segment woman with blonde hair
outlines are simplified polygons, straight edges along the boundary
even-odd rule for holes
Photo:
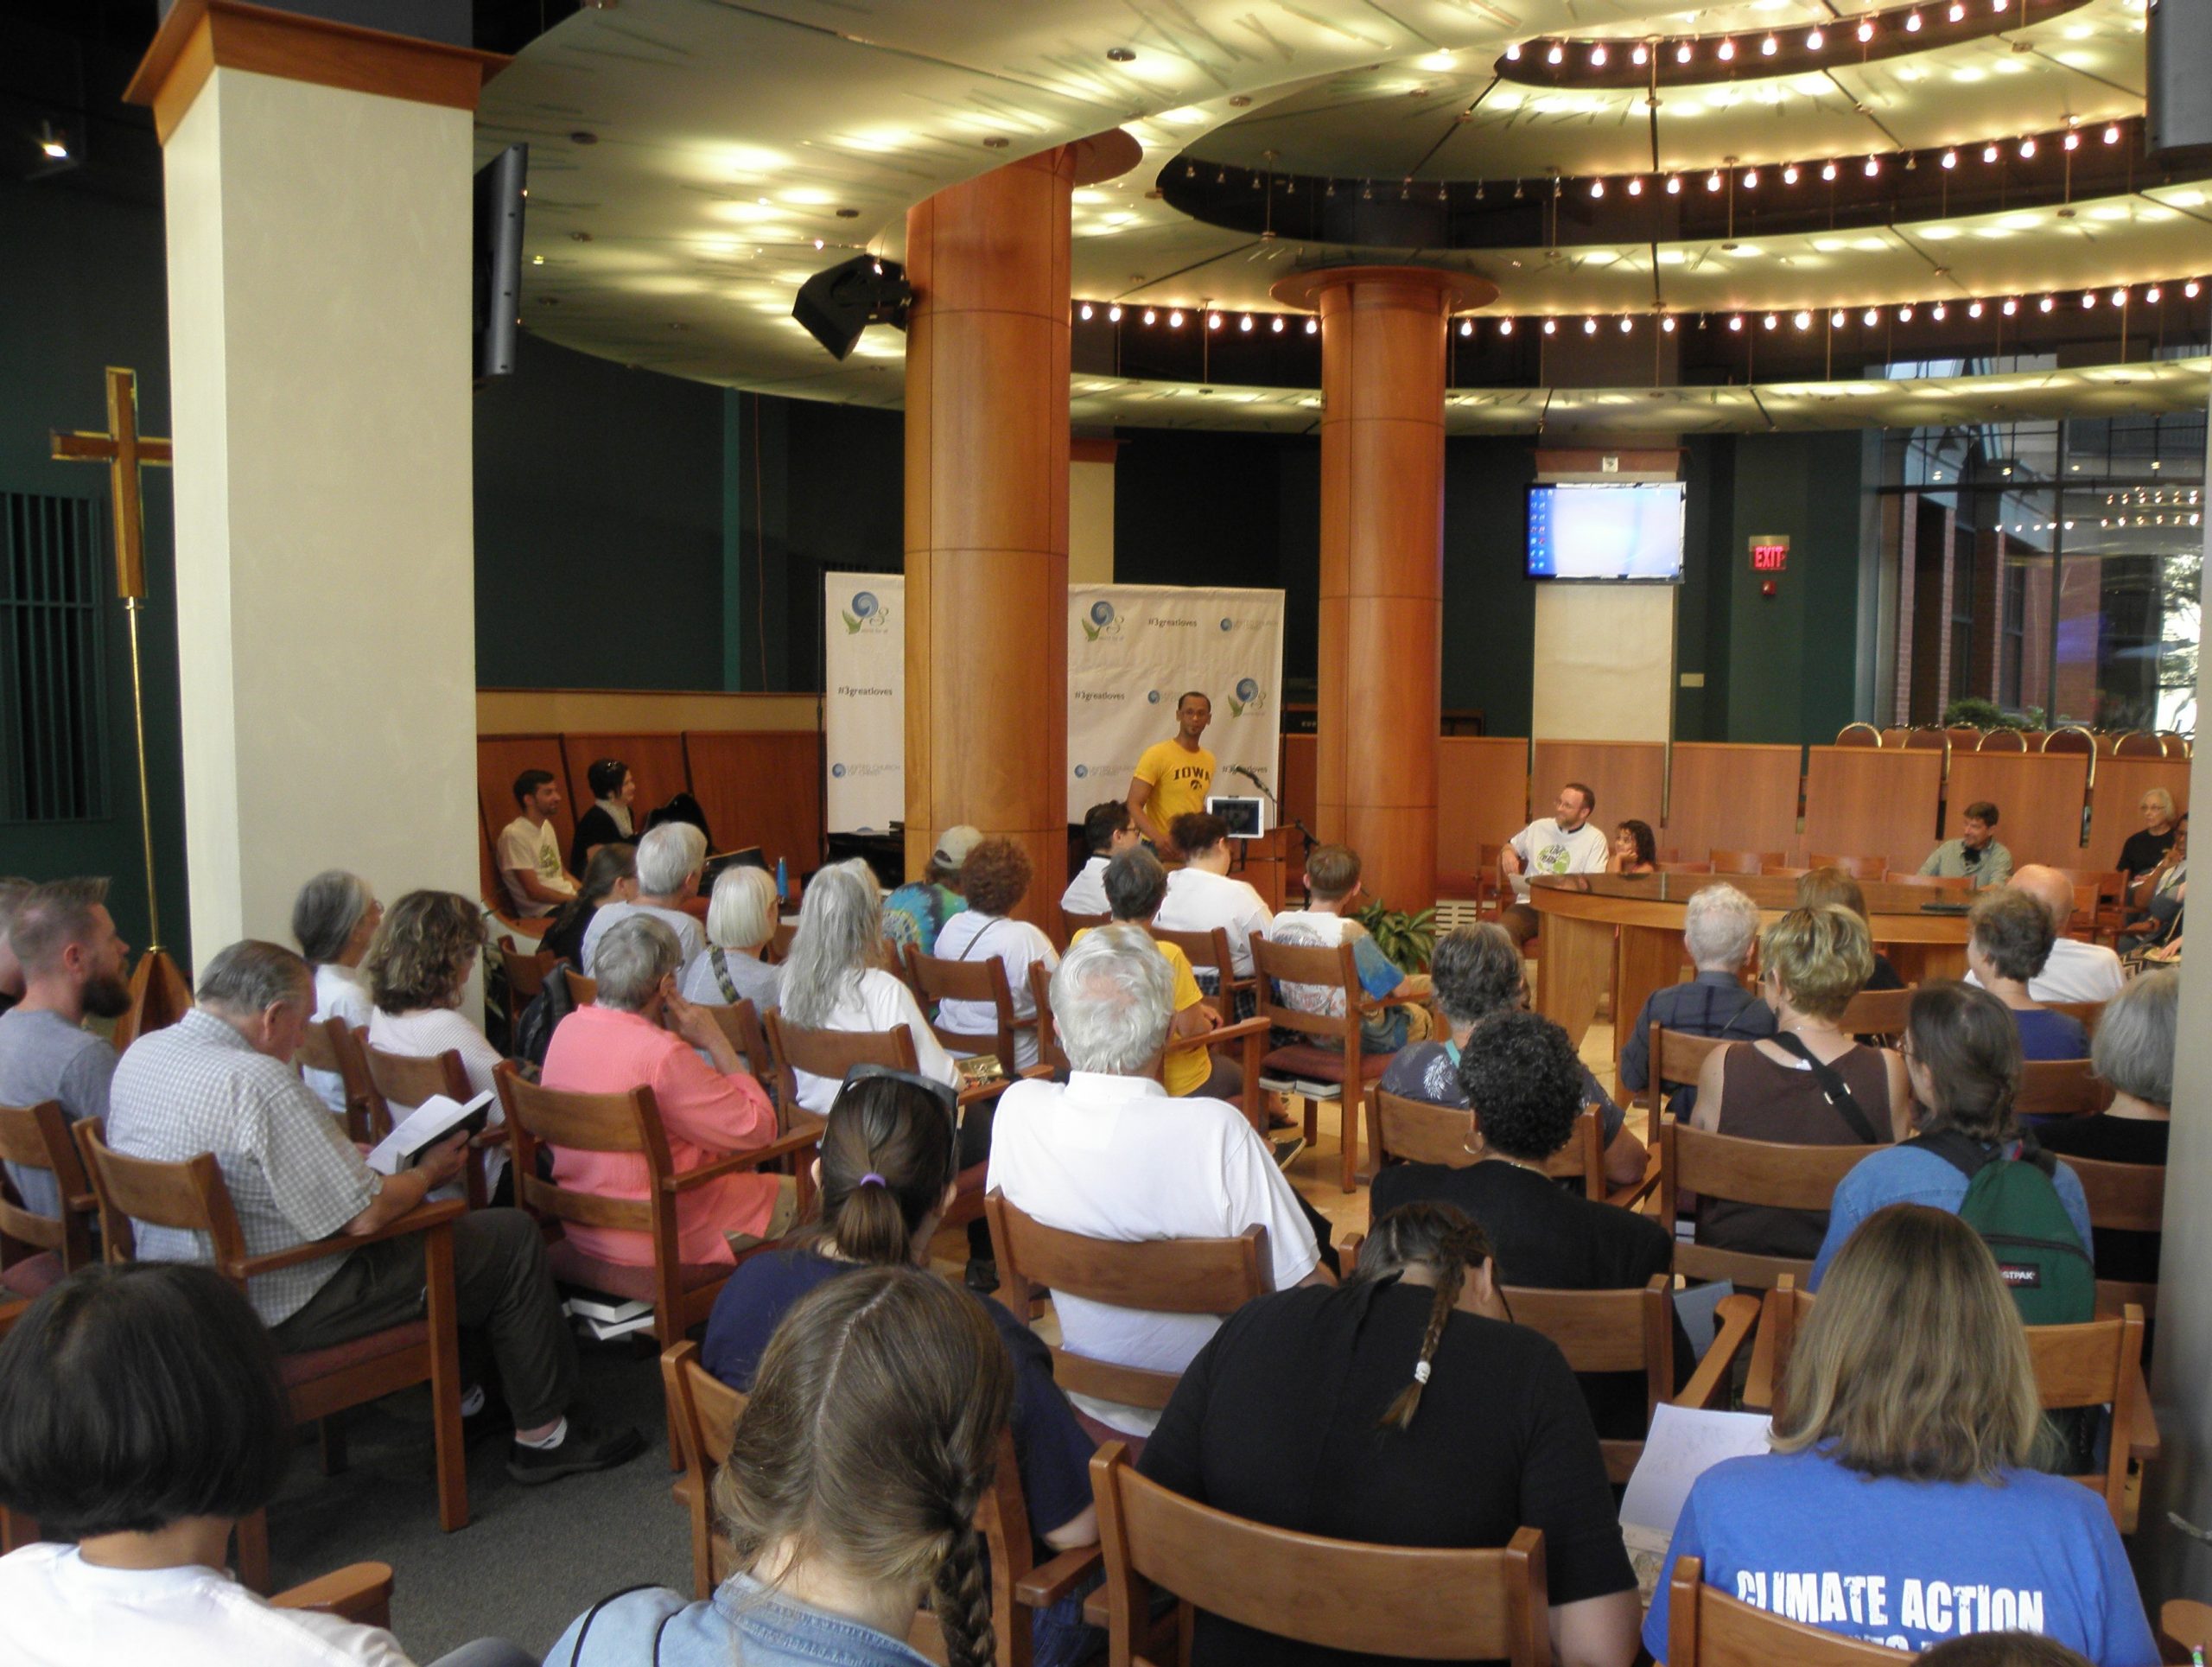
[[[684,970],[681,994],[685,1001],[705,1005],[731,1005],[749,999],[761,1013],[776,1008],[779,998],[780,970],[760,959],[779,925],[779,900],[772,877],[763,868],[750,864],[726,868],[715,881],[706,921],[707,952],[695,958]]]
[[[1761,992],[1775,1015],[1776,1034],[1708,1053],[1700,1075],[1692,1123],[1700,1129],[1745,1139],[1802,1145],[1883,1144],[1909,1135],[1910,1100],[1904,1063],[1889,1049],[1865,1047],[1843,1033],[1838,1021],[1870,974],[1873,953],[1866,925],[1847,907],[1832,906],[1790,910],[1767,929],[1761,941]],[[1701,1203],[1697,1242],[1752,1254],[1807,1258],[1817,1252],[1827,1223],[1822,1212],[1794,1211],[1709,1198]]]
[[[1646,1645],[1662,1663],[1669,1639],[1669,1581],[1676,1558],[1700,1557],[1705,1583],[1786,1618],[1902,1651],[1923,1651],[1955,1635],[2018,1630],[2043,1633],[2104,1667],[2152,1667],[2159,1659],[2119,1536],[2101,1497],[2074,1481],[2031,1470],[2044,1422],[2024,1331],[1992,1255],[1971,1227],[1944,1210],[1897,1204],[1866,1218],[1836,1257],[1827,1286],[1803,1326],[1780,1389],[1769,1455],[1726,1460],[1700,1475],[1683,1507],[1643,1631]]]
[[[457,1051],[475,1094],[494,1090],[493,1072],[504,1057],[475,1023],[459,1010],[471,973],[486,939],[480,907],[457,893],[423,890],[404,894],[387,911],[364,964],[373,1007],[366,1033],[369,1045],[387,1053],[425,1059]],[[505,1149],[495,1148],[486,1151],[486,1186],[496,1188],[506,1166]],[[396,1123],[416,1108],[394,1104],[390,1109]],[[488,1120],[495,1126],[505,1120],[495,1099]]]

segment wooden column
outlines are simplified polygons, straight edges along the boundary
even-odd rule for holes
[[[1039,154],[937,194],[908,213],[906,272],[916,294],[908,321],[906,382],[906,837],[908,875],[920,875],[942,830],[963,822],[1027,847],[1037,877],[1019,913],[1043,925],[1065,881],[1066,609],[1069,477],[1070,207],[1072,188],[1123,172],[1141,154],[1134,140],[1117,131]]]
[[[1495,298],[1495,286],[1458,273],[1421,268],[1343,267],[1299,273],[1274,286],[1276,299],[1319,311],[1323,340],[1316,832],[1361,853],[1367,890],[1397,909],[1418,910],[1435,901],[1445,380],[1451,315]]]

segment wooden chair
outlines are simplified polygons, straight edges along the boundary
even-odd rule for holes
[[[1948,779],[1949,757],[1953,748],[1952,738],[1948,731],[1940,726],[1916,725],[1909,730],[1904,743],[1908,750],[1933,750],[1942,752],[1945,756],[1944,777]]]
[[[1678,861],[1662,860],[1656,863],[1656,870],[1662,874],[1674,874],[1709,875],[1715,872],[1713,862],[1709,859],[1701,861]]]
[[[327,1613],[356,1625],[389,1629],[391,1625],[391,1600],[395,1584],[393,1569],[387,1564],[372,1561],[353,1563],[275,1594],[268,1600],[275,1608]]]
[[[1196,976],[1211,972],[1214,989],[1209,997],[1224,1025],[1236,1022],[1238,995],[1255,991],[1255,976],[1236,977],[1225,928],[1217,927],[1205,932],[1181,932],[1151,925],[1146,928],[1155,938],[1182,949]],[[1207,980],[1201,975],[1199,980],[1202,989]]]
[[[1710,871],[1717,875],[1757,875],[1766,864],[1783,864],[1787,860],[1787,854],[1782,851],[1763,852],[1716,849],[1709,851]]]
[[[1137,1474],[1123,1443],[1109,1441],[1090,1461],[1106,1574],[1104,1600],[1113,1667],[1153,1667],[1147,1640],[1156,1587],[1173,1593],[1185,1613],[1179,1633],[1189,1638],[1188,1612],[1198,1609],[1285,1638],[1332,1650],[1421,1658],[1504,1660],[1518,1667],[1549,1667],[1550,1655],[1544,1549],[1541,1531],[1522,1527],[1504,1549],[1469,1549],[1386,1546],[1338,1540],[1266,1526],[1192,1501]]]
[[[1357,974],[1352,945],[1348,941],[1332,947],[1278,944],[1266,938],[1253,938],[1258,1015],[1272,1026],[1336,1040],[1335,1049],[1305,1042],[1269,1050],[1262,1061],[1262,1070],[1276,1076],[1332,1085],[1338,1089],[1341,1136],[1341,1187],[1345,1193],[1354,1191],[1358,1161],[1361,1111],[1373,1085],[1389,1066],[1389,1055],[1363,1053],[1362,1022],[1373,1008],[1366,1000]],[[1281,983],[1328,989],[1343,1005],[1343,1016],[1330,1017],[1285,1005],[1280,994]],[[1310,1145],[1318,1136],[1318,1110],[1314,1097],[1306,1095],[1304,1133]],[[1370,1127],[1370,1146],[1380,1144]]]
[[[1797,879],[1810,872],[1810,868],[1785,863],[1777,864],[1763,864],[1759,871],[1763,876]]]
[[[777,1077],[778,1098],[787,1118],[800,1110],[798,1075],[801,1072],[841,1083],[852,1066],[867,1062],[912,1072],[918,1067],[914,1039],[904,1024],[887,1032],[819,1030],[790,1024],[779,1012],[761,1015],[761,1027]]]
[[[2075,912],[2067,926],[2068,936],[2086,937],[2091,942],[2115,940],[2128,916],[2126,881],[2120,870],[2056,869],[2075,888]]]
[[[2158,1644],[2165,1652],[2161,1659],[2174,1662],[2188,1661],[2192,1648],[2212,1654],[2212,1606],[2190,1599],[2169,1599],[2162,1605],[2158,1617]]]
[[[1510,1287],[1502,1292],[1514,1323],[1541,1333],[1558,1346],[1571,1370],[1579,1372],[1643,1372],[1647,1399],[1646,1428],[1659,1403],[1673,1397],[1675,1379],[1674,1325],[1671,1278],[1658,1274],[1642,1288],[1570,1290]],[[1617,1485],[1625,1485],[1643,1452],[1643,1440],[1600,1438],[1609,1479]]]
[[[1070,1067],[1066,1056],[1058,1041],[1055,1023],[1050,1004],[1051,974],[1046,970],[1041,962],[1033,962],[1027,970],[1034,1008],[1038,1016],[1039,1063],[1054,1071],[1066,1070]]]
[[[1063,929],[1062,944],[1071,943],[1077,932],[1103,926],[1111,923],[1111,913],[1088,914],[1061,909],[1060,915]]]
[[[1881,733],[1884,747],[1901,749],[1910,731],[1908,726],[1892,725],[1882,728]]]
[[[1916,992],[1916,986],[1896,989],[1862,990],[1852,997],[1839,1021],[1839,1028],[1847,1035],[1896,1035],[1904,1031],[1911,999]]]
[[[772,1099],[780,1103],[772,1061],[758,1008],[750,999],[743,999],[732,1005],[707,1004],[707,1009],[742,1059],[747,1069]]]
[[[1873,725],[1862,721],[1846,724],[1835,735],[1833,745],[1840,748],[1880,748],[1883,744],[1883,733]]]
[[[1808,855],[1807,866],[1810,868],[1831,867],[1839,868],[1853,878],[1864,881],[1881,881],[1887,876],[1889,867],[1888,858],[1879,856],[1858,856],[1815,854]]]
[[[567,983],[571,1007],[594,1004],[596,998],[597,981],[581,973],[572,967],[563,965],[561,971]]]
[[[1649,1029],[1648,1056],[1649,1072],[1648,1085],[1642,1098],[1652,1110],[1654,1129],[1674,1085],[1695,1086],[1707,1055],[1747,1038],[1714,1038],[1666,1028],[1655,1021]]]
[[[550,951],[527,952],[503,945],[498,950],[499,964],[508,985],[513,1016],[518,1016],[522,1008],[538,995],[561,960]]]
[[[1884,1645],[1849,1638],[1789,1619],[1735,1598],[1702,1581],[1702,1559],[1688,1556],[1676,1560],[1670,1577],[1667,1667],[1769,1667],[1785,1661],[1794,1667],[1872,1667],[1910,1659]]]
[[[1835,1187],[1856,1163],[1880,1147],[1860,1145],[1798,1145],[1750,1140],[1709,1132],[1669,1119],[1659,1125],[1660,1198],[1669,1210],[1685,1190],[1703,1197],[1792,1210],[1826,1212],[1830,1208]],[[1802,1282],[1810,1274],[1811,1260],[1762,1255],[1676,1241],[1673,1270],[1692,1281],[1728,1280],[1740,1288],[1770,1289],[1786,1274]]]
[[[342,1081],[348,1139],[373,1143],[390,1132],[389,1110],[369,1074],[360,1038],[345,1019],[335,1016],[309,1023],[303,1031],[302,1044],[294,1059],[296,1066],[335,1074]]]
[[[2164,741],[2155,732],[2129,731],[2120,735],[2113,746],[2113,756],[2120,758],[2164,758],[2166,754]]]
[[[2161,1234],[2166,1168],[2163,1165],[2109,1162],[2069,1155],[2063,1159],[2082,1184],[2094,1235],[2113,1231]],[[2115,1314],[2132,1304],[2140,1308],[2148,1320],[2156,1318],[2158,1288],[2157,1283],[2097,1280],[2097,1308],[2100,1314]]]
[[[925,955],[910,944],[903,952],[907,978],[925,1013],[936,1036],[957,1058],[991,1051],[996,1054],[1006,1074],[1012,1078],[1018,1071],[1015,1031],[1034,1028],[1035,1020],[1017,1018],[1004,964],[995,956],[976,961],[960,961]],[[936,1004],[948,999],[991,1005],[996,1015],[996,1024],[991,1033],[963,1033],[948,1029],[934,1017]]]
[[[404,1055],[381,1049],[365,1041],[366,1031],[359,1031],[355,1040],[375,1097],[370,1124],[387,1134],[397,1120],[391,1107],[410,1111],[434,1096],[443,1095],[463,1105],[477,1096],[458,1050],[448,1050],[434,1056]],[[470,1208],[485,1208],[488,1199],[486,1144],[472,1144],[463,1174],[465,1194]],[[504,1144],[505,1134],[487,1144]]]
[[[2101,1023],[2107,1003],[2098,1000],[2094,1002],[2051,1002],[2045,1004],[2050,1009],[2074,1018],[2082,1024],[2093,1040]]]
[[[425,1252],[426,1317],[326,1348],[280,1357],[280,1371],[296,1420],[314,1422],[416,1384],[429,1384],[441,1527],[449,1533],[467,1525],[468,1514],[451,1225],[463,1212],[459,1200],[423,1205],[370,1233],[338,1235],[262,1255],[249,1255],[219,1164],[211,1153],[179,1162],[164,1162],[119,1155],[106,1146],[99,1119],[86,1119],[73,1131],[97,1199],[105,1260],[117,1263],[135,1260],[135,1222],[203,1235],[211,1244],[211,1264],[245,1295],[251,1277],[349,1253],[368,1244],[421,1233]],[[238,1525],[238,1561],[240,1577],[251,1589],[266,1594],[270,1581],[266,1515],[258,1511]],[[336,1442],[326,1441],[326,1460],[338,1455]]]
[[[2039,748],[2041,752],[2056,754],[2083,754],[2094,756],[2099,752],[2094,736],[2090,731],[2079,726],[2067,725],[2053,729],[2045,735]]]
[[[1502,881],[1500,865],[1503,848],[1502,844],[1484,843],[1478,845],[1478,863],[1472,878],[1472,888],[1478,919],[1496,919],[1502,912],[1508,893]]]
[[[762,1172],[784,1157],[796,1158],[801,1219],[812,1214],[812,1181],[805,1157],[817,1147],[822,1121],[802,1114],[791,1117],[787,1133],[756,1148],[723,1156],[690,1171],[676,1172],[652,1090],[644,1085],[619,1094],[591,1094],[549,1089],[527,1081],[504,1061],[495,1077],[514,1144],[515,1202],[544,1226],[563,1224],[643,1233],[652,1241],[652,1265],[614,1261],[587,1253],[564,1237],[549,1245],[549,1259],[556,1282],[652,1305],[654,1337],[666,1348],[682,1340],[688,1329],[704,1321],[732,1269],[732,1263],[685,1263],[677,1250],[679,1206],[684,1193],[729,1174]],[[540,1149],[546,1145],[587,1152],[632,1154],[644,1161],[649,1189],[645,1199],[610,1198],[541,1179]],[[680,1460],[671,1430],[671,1467]]]
[[[1979,751],[2024,753],[2029,750],[2027,738],[2022,731],[2009,728],[2003,728],[1986,732],[1981,736]]]
[[[2089,1059],[2051,1061],[2031,1060],[2024,1065],[2021,1085],[2013,1103],[2014,1117],[2023,1118],[2093,1115],[2106,1109],[2113,1098],[2112,1086],[2096,1077]]]
[[[96,1257],[92,1231],[98,1204],[60,1104],[48,1100],[27,1107],[0,1106],[0,1161],[52,1174],[61,1198],[62,1212],[57,1218],[25,1209],[10,1180],[0,1174],[0,1297],[34,1298]]]
[[[1032,1295],[1039,1288],[1113,1307],[1168,1313],[1224,1315],[1273,1288],[1266,1228],[1256,1223],[1235,1238],[1125,1242],[1101,1240],[1046,1226],[1027,1215],[995,1188],[985,1196],[985,1212],[1001,1284],[999,1300],[1016,1316],[1030,1315]],[[1065,1391],[1137,1407],[1163,1409],[1180,1374],[1127,1366],[1053,1347],[1054,1378]]]
[[[1398,1160],[1465,1168],[1478,1160],[1468,1148],[1474,1129],[1474,1114],[1466,1108],[1444,1106],[1376,1090],[1372,1092],[1379,1163]],[[1568,1140],[1546,1162],[1545,1174],[1579,1183],[1587,1199],[1632,1209],[1656,1184],[1656,1169],[1641,1180],[1615,1189],[1606,1179],[1602,1116],[1592,1107],[1579,1114]]]

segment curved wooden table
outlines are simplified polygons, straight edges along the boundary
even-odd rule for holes
[[[1532,877],[1529,900],[1542,919],[1535,1008],[1565,1028],[1579,1048],[1603,993],[1611,992],[1615,1026],[1615,1067],[1634,1019],[1652,991],[1680,981],[1686,970],[1682,935],[1686,902],[1696,891],[1718,883],[1733,884],[1758,904],[1763,928],[1795,905],[1796,881],[1781,876],[1661,874],[1637,877],[1603,875]],[[1906,982],[1964,976],[1967,926],[1964,913],[1928,913],[1922,906],[1935,901],[1958,902],[1961,894],[1920,887],[1867,882],[1861,884],[1870,913],[1873,938]]]

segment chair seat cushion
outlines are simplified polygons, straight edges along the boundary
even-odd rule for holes
[[[427,1346],[429,1334],[427,1320],[416,1320],[376,1332],[325,1348],[280,1356],[280,1378],[287,1389],[350,1370],[389,1355]]]
[[[549,1258],[554,1276],[557,1282],[650,1304],[657,1300],[654,1268],[607,1261],[582,1253],[571,1242],[564,1241],[549,1246]],[[730,1265],[683,1263],[678,1268],[678,1288],[688,1292],[727,1278],[732,1270]]]
[[[0,1271],[0,1287],[20,1296],[35,1298],[60,1281],[64,1275],[60,1255],[54,1251],[43,1251],[18,1262]]]
[[[1344,1055],[1333,1050],[1302,1044],[1273,1049],[1264,1058],[1262,1068],[1270,1074],[1287,1074],[1317,1081],[1339,1083],[1344,1080]],[[1365,1084],[1377,1080],[1388,1068],[1393,1055],[1388,1053],[1362,1053],[1361,1079]]]

